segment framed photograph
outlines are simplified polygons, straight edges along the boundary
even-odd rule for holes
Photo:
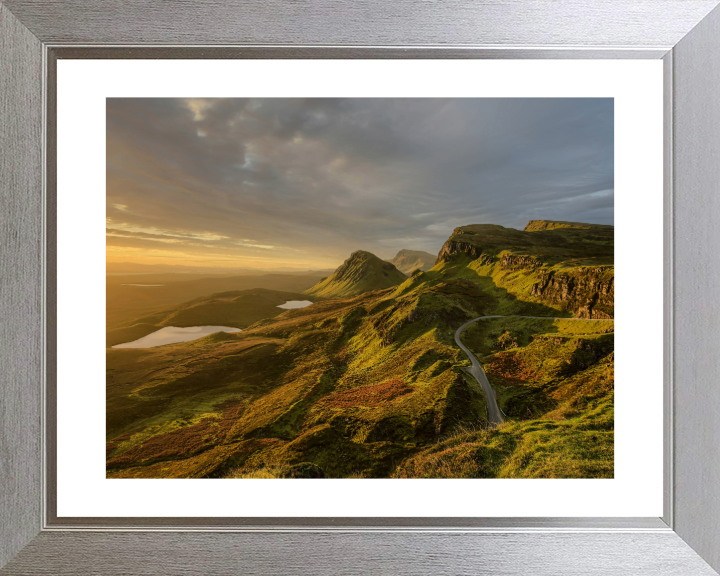
[[[165,3],[42,4],[14,0],[0,3],[3,161],[2,278],[2,404],[0,563],[2,574],[174,573],[446,573],[537,574],[715,574],[720,567],[716,392],[714,219],[717,167],[720,12],[715,1],[620,4],[601,8],[578,3],[477,3],[448,6],[296,7],[236,2],[171,10]]]

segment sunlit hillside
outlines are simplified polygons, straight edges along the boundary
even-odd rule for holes
[[[356,252],[331,275],[304,288],[207,292],[181,302],[152,306],[108,330],[108,342],[126,341],[163,325],[237,325],[243,332],[212,334],[197,340],[143,349],[107,349],[107,473],[109,477],[371,478],[613,477],[613,422],[614,316],[613,227],[535,220],[523,231],[486,224],[457,227],[438,254],[434,268],[407,276],[369,252]],[[487,399],[478,381],[465,370],[471,361],[455,342],[456,329],[469,320],[494,314],[508,317],[477,320],[460,337],[485,370],[505,420],[500,426],[488,426]],[[312,299],[312,305],[291,311],[277,308],[285,300]]]

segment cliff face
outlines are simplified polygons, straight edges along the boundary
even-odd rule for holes
[[[481,258],[487,259],[488,257],[482,253],[483,247],[473,244],[450,240],[446,241],[438,255],[436,263],[451,261],[455,255],[462,253],[467,255],[474,260]]]
[[[484,265],[492,265],[491,275],[515,296],[521,299],[529,296],[553,306],[573,313],[578,317],[594,319],[611,319],[614,315],[613,227],[579,223],[537,220],[529,222],[524,232],[493,225],[470,225],[456,228],[439,253],[436,263],[450,262],[463,255]],[[514,288],[504,282],[511,282],[524,276],[527,281],[519,281]],[[519,273],[509,277],[506,272]]]
[[[460,226],[453,231],[453,235],[446,241],[441,249],[435,262],[436,265],[441,262],[449,262],[458,254],[464,253],[472,259],[475,260],[482,257],[487,258],[483,253],[483,246],[477,244],[472,242],[466,242],[454,237],[467,234]]]
[[[503,254],[500,261],[500,265],[503,269],[510,270],[523,270],[521,269],[532,270],[543,265],[539,260],[532,256],[508,254]]]
[[[550,259],[560,261],[569,258],[581,259],[592,258],[597,261],[594,265],[611,264],[613,259],[614,230],[612,226],[543,221],[531,221],[524,231],[492,224],[468,225],[456,228],[445,243],[438,256],[436,264],[452,260],[454,255],[463,252],[472,258],[477,259],[483,254],[492,257],[499,257],[504,251],[517,255],[526,255],[538,257],[543,261]]]
[[[531,295],[553,304],[558,304],[570,311],[575,313],[577,317],[593,319],[612,319],[614,315],[614,276],[611,268],[585,268],[566,273],[541,272],[539,281],[532,286]]]

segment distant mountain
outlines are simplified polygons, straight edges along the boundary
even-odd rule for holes
[[[382,260],[370,252],[360,250],[353,253],[334,273],[306,291],[307,294],[327,298],[345,297],[371,291],[383,289],[399,285],[408,278],[396,268],[394,264]]]
[[[395,257],[388,261],[396,266],[396,268],[405,274],[409,275],[416,270],[426,271],[433,267],[436,259],[436,256],[426,252],[404,249],[399,251]]]

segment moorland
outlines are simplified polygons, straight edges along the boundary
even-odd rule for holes
[[[331,274],[259,275],[170,281],[143,290],[122,279],[108,285],[106,424],[107,477],[125,478],[611,478],[614,472],[614,227],[536,219],[520,230],[485,223],[457,227],[436,256],[404,248],[391,262],[359,249]],[[240,328],[242,332],[219,332],[191,341],[149,348],[111,348],[167,326],[219,325]],[[495,395],[490,400],[469,371],[470,359],[454,341],[459,326],[479,316],[499,316],[474,322],[461,333],[462,342],[481,364]],[[502,412],[502,423],[488,421],[487,401],[496,402]],[[277,307],[294,299],[313,302],[304,308],[287,310]]]

